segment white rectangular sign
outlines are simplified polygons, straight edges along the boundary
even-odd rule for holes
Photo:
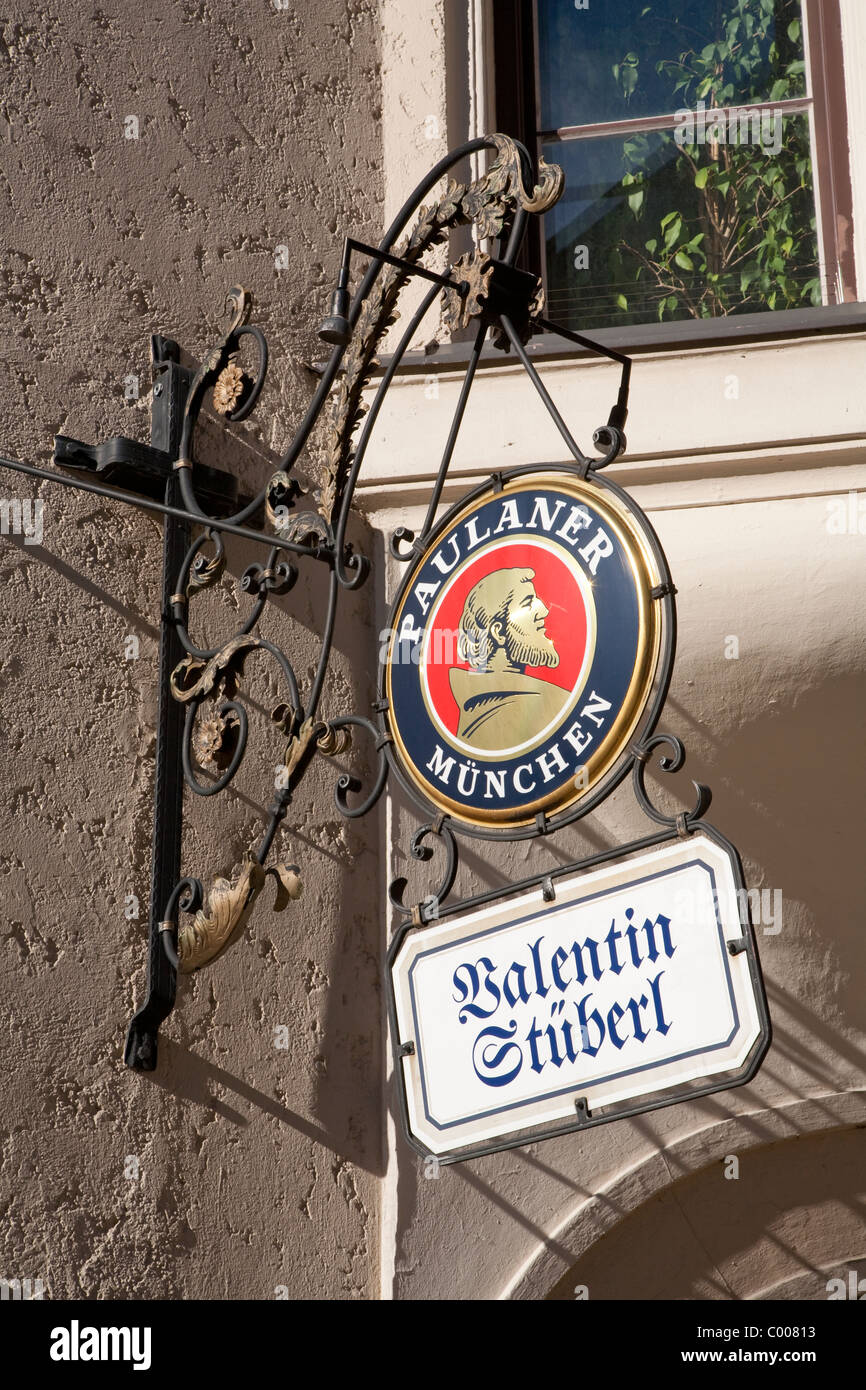
[[[633,859],[557,881],[555,901],[545,902],[539,889],[407,934],[391,967],[399,1043],[414,1045],[401,1059],[410,1131],[432,1154],[444,1154],[575,1115],[576,1100],[585,1098],[589,1111],[691,1082],[741,1070],[763,1029],[747,952],[729,954],[727,942],[742,939],[737,880],[729,854],[705,834],[698,834]]]

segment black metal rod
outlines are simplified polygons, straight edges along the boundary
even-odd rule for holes
[[[172,694],[170,677],[183,653],[172,615],[170,601],[179,568],[189,544],[188,524],[169,514],[164,526],[163,547],[162,598],[159,657],[157,728],[146,999],[129,1024],[124,1057],[127,1066],[136,1071],[153,1071],[157,1063],[159,1025],[175,1007],[177,967],[165,955],[160,928],[162,912],[180,872],[183,805],[183,767],[182,756],[184,711]],[[172,360],[165,371],[166,393],[156,398],[152,422],[152,442],[175,457],[180,433],[180,418],[189,375]],[[174,504],[179,489],[175,472],[166,479],[166,505]]]
[[[314,717],[317,711],[327,669],[335,625],[340,584],[336,572],[333,567],[330,576],[328,603],[320,657],[312,685],[307,708],[307,717]]]
[[[582,335],[558,325],[543,317],[535,316],[531,322],[543,330],[557,335],[569,341],[603,355],[628,367],[630,372],[631,364],[631,358]]]
[[[260,865],[265,862],[280,824],[285,815],[291,796],[291,792],[287,790],[277,794],[274,805],[270,810],[270,821],[255,852],[255,858]]]
[[[539,376],[510,320],[506,315],[502,315],[500,320],[512,346],[529,376],[573,458],[585,468],[589,467],[590,459],[583,454],[573,437]]]
[[[370,437],[387,390],[411,341],[438,293],[438,286],[434,286],[425,296],[406,328],[379,386],[364,423],[355,451],[352,467],[343,498],[337,524],[335,543],[335,561],[332,569],[328,608],[319,661],[311,692],[308,713],[312,718],[317,710],[330,654],[336,617],[341,561],[349,515],[357,481]],[[276,828],[275,824],[269,833],[272,840]]]
[[[101,485],[67,478],[53,471],[41,469],[0,456],[0,466],[10,468],[23,474],[123,502],[143,510],[154,511],[190,524],[202,525],[276,548],[330,562],[332,555],[327,547],[311,548],[228,522],[202,515],[193,514],[183,508],[140,497]]]
[[[537,326],[576,344],[587,348],[594,352],[620,364],[622,369],[616,407],[611,414],[611,423],[615,423],[622,430],[627,416],[632,359],[591,339],[555,324],[545,318],[537,317],[533,321]]]
[[[379,384],[374,398],[367,413],[354,453],[351,471],[345,489],[337,524],[335,540],[335,556],[340,557],[343,551],[348,520],[355,489],[371,434],[389,386],[412,339],[438,294],[439,290],[435,287],[427,292],[406,328],[394,354]],[[335,564],[338,574],[340,570],[340,559],[336,558]]]
[[[345,245],[344,265],[348,266],[350,252],[355,251],[371,257],[373,261],[386,263],[403,270],[407,273],[426,279],[443,288],[450,288],[464,293],[464,284],[454,281],[449,275],[441,275],[429,270],[425,267],[377,248],[347,237]]]
[[[482,321],[477,333],[471,356],[468,363],[461,390],[423,526],[422,538],[428,534],[433,524],[465,411],[487,330],[487,324]]]

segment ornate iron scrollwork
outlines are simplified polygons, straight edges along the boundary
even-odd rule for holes
[[[367,409],[363,396],[376,368],[379,343],[397,318],[397,299],[414,272],[423,272],[422,260],[455,226],[473,224],[478,237],[498,237],[525,211],[540,212],[553,205],[562,192],[562,171],[542,164],[537,182],[527,183],[528,155],[506,137],[496,135],[473,146],[491,148],[496,156],[487,172],[469,186],[451,181],[437,203],[420,207],[415,224],[390,248],[428,189],[418,190],[382,243],[351,308],[349,345],[337,345],[320,391],[301,432],[305,439],[327,398],[325,433],[327,463],[317,511],[295,509],[302,494],[290,470],[300,446],[298,439],[260,496],[226,521],[242,524],[262,503],[275,536],[293,554],[327,562],[331,571],[331,594],[318,667],[306,705],[287,657],[253,633],[270,594],[286,591],[297,575],[296,563],[278,562],[275,548],[264,565],[246,570],[240,587],[255,599],[255,607],[238,633],[215,649],[198,648],[189,636],[189,602],[222,575],[226,557],[214,517],[205,514],[196,496],[194,434],[206,390],[212,387],[214,408],[232,423],[252,410],[267,368],[267,347],[260,332],[250,325],[251,299],[242,287],[234,287],[226,298],[231,320],[222,341],[207,352],[189,388],[177,468],[186,509],[207,527],[193,543],[181,569],[172,608],[185,655],[170,677],[172,696],[188,706],[183,745],[183,767],[187,784],[196,795],[210,796],[230,785],[247,747],[248,723],[242,704],[235,698],[246,658],[265,649],[277,659],[285,677],[288,699],[274,716],[290,737],[285,759],[285,789],[277,794],[263,842],[233,882],[216,879],[204,909],[195,897],[171,894],[177,908],[196,915],[193,926],[179,930],[179,961],[195,960],[195,969],[216,957],[247,920],[262,883],[263,846],[269,847],[288,800],[315,751],[331,757],[344,750],[352,726],[371,735],[378,763],[371,788],[357,801],[363,785],[353,773],[340,774],[334,802],[348,819],[367,814],[383,791],[388,771],[386,735],[362,715],[343,715],[326,724],[316,718],[332,638],[338,588],[356,588],[367,576],[369,561],[346,545],[346,525],[368,435],[354,439]],[[478,291],[464,282],[462,261],[445,277],[430,277],[460,309],[461,324],[483,316],[485,296],[479,289],[494,269],[489,256],[471,258],[470,279],[479,265]],[[259,370],[253,382],[235,360],[243,335],[253,333],[259,348]],[[449,892],[456,869],[456,849],[449,829],[435,829],[448,849],[450,867],[438,891],[439,899]],[[216,781],[202,784],[194,773],[191,755],[220,773]],[[203,701],[211,702],[212,712],[200,718]],[[449,160],[456,164],[469,147]],[[213,554],[201,553],[210,542]]]
[[[409,906],[403,903],[403,895],[407,886],[407,880],[402,876],[394,879],[389,886],[389,899],[393,907],[403,916],[409,916],[417,926],[438,917],[441,906],[450,893],[456,877],[458,862],[457,842],[446,817],[440,816],[434,821],[416,831],[411,840],[410,851],[413,858],[420,861],[428,861],[433,857],[434,849],[423,841],[432,835],[442,848],[446,856],[443,874],[436,888],[415,905]]]
[[[645,777],[651,754],[665,745],[671,750],[669,754],[662,754],[659,761],[662,772],[671,773],[679,772],[685,761],[685,747],[678,737],[668,734],[658,734],[639,745],[634,749],[633,780],[635,796],[647,816],[659,824],[668,826],[683,834],[688,833],[691,826],[705,815],[711,803],[712,794],[708,786],[692,781],[696,794],[696,801],[691,811],[678,813],[673,815],[665,813],[656,807],[646,789]]]
[[[386,392],[423,317],[442,294],[445,319],[452,329],[474,327],[477,334],[420,535],[399,526],[390,541],[391,555],[406,563],[422,550],[434,527],[454,445],[488,329],[494,329],[496,347],[516,354],[562,436],[577,475],[584,479],[609,465],[624,449],[630,363],[627,358],[542,319],[541,282],[514,267],[530,216],[548,211],[563,193],[563,170],[540,161],[536,171],[525,147],[501,133],[471,141],[439,161],[407,200],[377,248],[347,241],[338,287],[321,337],[335,345],[307,413],[272,477],[256,497],[239,500],[235,481],[196,462],[195,433],[206,395],[228,426],[246,419],[256,407],[268,370],[268,347],[262,330],[250,322],[253,301],[241,285],[228,291],[228,326],[191,377],[176,365],[174,345],[155,339],[154,362],[174,383],[164,433],[150,450],[121,439],[108,451],[58,439],[56,460],[80,470],[75,479],[5,460],[22,472],[154,509],[166,517],[165,624],[160,668],[162,761],[157,788],[154,885],[147,1001],[131,1025],[126,1057],[131,1067],[151,1070],[156,1063],[156,1029],[174,1003],[174,970],[197,970],[213,960],[241,933],[270,872],[278,878],[277,910],[300,894],[299,870],[268,859],[293,795],[314,756],[338,757],[348,750],[353,729],[370,739],[376,762],[371,781],[341,771],[334,792],[337,808],[347,819],[365,815],[377,803],[395,760],[379,697],[379,724],[356,712],[324,718],[320,711],[340,592],[362,585],[370,562],[346,541],[347,522],[369,439]],[[260,836],[233,880],[216,877],[207,893],[196,877],[167,878],[179,853],[180,771],[195,795],[213,797],[231,784],[246,754],[249,726],[240,686],[246,660],[263,656],[276,662],[284,693],[272,718],[286,742],[282,777]],[[622,369],[618,400],[592,439],[602,454],[594,458],[580,450],[524,349],[529,335],[547,330],[618,362]],[[268,600],[291,589],[303,563],[324,564],[330,580],[318,660],[308,688],[303,691],[288,656],[256,631]],[[225,533],[268,546],[266,561],[249,566],[237,585],[251,605],[237,631],[212,647],[199,646],[190,634],[190,607],[225,572]],[[405,879],[395,879],[388,896],[398,913],[422,924],[443,912],[458,869],[458,837],[467,831],[440,814],[414,833],[410,852],[414,861],[429,861],[433,844],[446,858],[436,890],[420,903],[404,905]],[[665,697],[674,641],[673,589],[668,585],[665,673],[641,744],[620,771],[633,767],[636,798],[653,821],[690,830],[706,809],[706,796],[680,821],[673,822],[653,807],[643,781],[648,756],[665,740],[674,752],[662,765],[673,772],[682,762],[682,744],[668,736],[650,737]],[[319,503],[313,508],[292,470],[322,414],[326,461]],[[372,392],[382,338],[397,320],[399,296],[414,275],[430,284]],[[477,248],[442,276],[423,262],[458,226],[468,226],[488,250]],[[484,174],[468,184],[449,179],[437,199],[426,201],[451,170],[482,150],[493,156]],[[361,250],[370,263],[349,301],[350,257]],[[139,489],[146,473],[150,502],[106,485],[109,476]],[[238,361],[245,338],[254,344],[257,363],[253,376]],[[522,839],[557,828],[542,815]],[[267,530],[247,525],[263,512]],[[84,479],[81,471],[100,474],[100,483]],[[202,782],[195,767],[216,775]],[[175,557],[181,538],[185,549],[178,566]]]

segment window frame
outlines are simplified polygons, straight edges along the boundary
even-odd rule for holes
[[[794,314],[799,321],[810,314],[824,318],[828,311],[857,302],[853,228],[853,198],[848,153],[848,122],[843,67],[842,21],[839,0],[803,0],[807,83],[805,96],[779,102],[761,102],[760,107],[808,113],[813,157],[813,182],[823,304],[814,307],[727,315],[701,321],[707,329],[735,318],[742,324],[754,318],[781,320]],[[540,119],[537,28],[537,0],[498,0],[490,7],[493,30],[493,93],[496,128],[518,139],[537,157],[543,142],[556,139],[576,140],[641,130],[674,128],[674,114],[542,131]],[[547,281],[544,218],[539,218],[518,259],[519,266]],[[696,321],[687,318],[659,324],[664,333],[652,335],[658,347],[665,338],[677,344],[692,335],[676,331]],[[612,334],[631,338],[633,325],[596,330],[587,325],[587,330],[603,334],[612,346]]]

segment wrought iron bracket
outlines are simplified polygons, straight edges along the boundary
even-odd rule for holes
[[[136,1071],[153,1071],[157,1063],[159,1026],[175,1005],[177,971],[162,948],[162,910],[180,873],[183,785],[182,739],[184,711],[172,697],[170,676],[183,654],[170,604],[176,577],[189,541],[189,525],[175,517],[166,515],[163,537],[162,595],[159,652],[157,730],[146,999],[130,1023],[124,1053],[125,1064]],[[171,467],[179,448],[183,412],[193,373],[179,365],[176,343],[155,337],[153,366],[156,377],[152,401],[150,449],[114,450],[120,478],[133,488],[146,482],[161,480],[165,504],[175,506],[180,501],[177,478]],[[132,443],[127,440],[113,440],[113,445]],[[137,461],[143,461],[143,470],[136,471]]]
[[[166,484],[177,456],[171,449],[170,429],[173,410],[182,410],[194,372],[179,364],[179,347],[173,340],[155,334],[150,340],[154,378],[152,397],[152,442],[148,445],[124,436],[116,436],[93,446],[63,435],[55,436],[53,462],[69,470],[93,475],[101,481],[152,498],[164,499]],[[203,501],[215,515],[228,515],[239,506],[238,482],[233,474],[199,464],[198,482]]]
[[[152,1071],[157,1063],[158,1029],[176,1002],[177,973],[205,965],[238,934],[270,874],[277,880],[276,911],[301,892],[296,866],[267,861],[297,785],[315,756],[338,757],[354,739],[369,740],[375,762],[370,784],[345,769],[337,775],[333,798],[341,816],[360,818],[376,804],[396,763],[383,690],[371,691],[373,720],[360,713],[320,714],[341,591],[361,586],[370,564],[346,539],[353,498],[375,422],[403,357],[433,303],[443,295],[445,321],[475,329],[475,340],[420,532],[398,527],[390,541],[391,554],[402,564],[424,549],[438,526],[437,516],[459,430],[488,330],[495,330],[497,346],[514,353],[559,432],[571,461],[562,465],[585,479],[613,462],[625,448],[630,359],[544,319],[540,283],[514,266],[531,216],[545,213],[561,196],[564,175],[506,136],[494,133],[469,142],[440,160],[413,191],[376,248],[347,237],[337,282],[320,336],[334,348],[307,410],[269,482],[253,497],[242,496],[234,475],[205,466],[195,458],[195,430],[207,392],[228,426],[247,419],[265,383],[269,352],[263,331],[250,321],[251,297],[238,285],[226,295],[227,325],[194,372],[181,365],[178,344],[157,334],[151,342],[154,375],[149,446],[121,436],[93,445],[58,435],[52,471],[3,458],[0,467],[156,512],[164,517],[156,762],[146,996],[129,1026],[124,1060],[135,1071]],[[249,722],[239,691],[245,660],[262,656],[276,662],[283,695],[271,718],[284,741],[283,778],[270,802],[264,829],[233,881],[214,879],[207,893],[200,879],[182,875],[180,849],[184,786],[197,796],[212,797],[230,784],[245,755]],[[600,457],[582,452],[524,348],[536,328],[554,332],[621,365],[619,390],[607,421],[592,436]],[[303,690],[287,655],[255,630],[270,597],[287,592],[308,560],[327,569],[328,593],[317,665]],[[665,743],[664,771],[681,766],[683,745],[669,736],[651,736],[665,697],[675,641],[674,591],[660,548],[657,557],[664,582],[652,596],[668,614],[661,684],[642,733],[644,740],[621,765],[617,781],[633,769],[636,798],[650,817],[665,828],[646,843],[693,832],[709,802],[701,787],[693,810],[673,818],[653,807],[642,781],[650,753]],[[190,610],[195,593],[216,583],[224,568],[226,534],[267,546],[267,557],[249,566],[237,582],[248,608],[235,633],[210,648],[190,634]],[[413,904],[404,903],[405,878],[392,882],[388,898],[407,930],[468,905],[444,905],[457,877],[459,826],[421,805],[427,817],[411,839],[411,857],[422,863],[443,850],[445,862],[433,893]],[[318,500],[304,493],[292,471],[323,414],[325,468]],[[428,283],[377,383],[378,349],[395,320],[402,291],[414,276]],[[458,227],[471,227],[478,247],[441,275],[423,262]],[[482,151],[491,156],[486,171],[466,184],[442,180]],[[554,834],[569,818],[539,815],[534,825],[507,839]],[[369,259],[354,293],[350,281],[353,253]],[[554,893],[559,869],[534,879],[545,898]],[[240,361],[242,344],[255,347],[256,367],[248,372]],[[612,481],[596,480],[628,506],[633,503]],[[488,486],[502,491],[509,473],[494,473]],[[209,782],[197,775],[202,762],[214,773]],[[591,811],[599,799],[590,795],[580,813]]]

